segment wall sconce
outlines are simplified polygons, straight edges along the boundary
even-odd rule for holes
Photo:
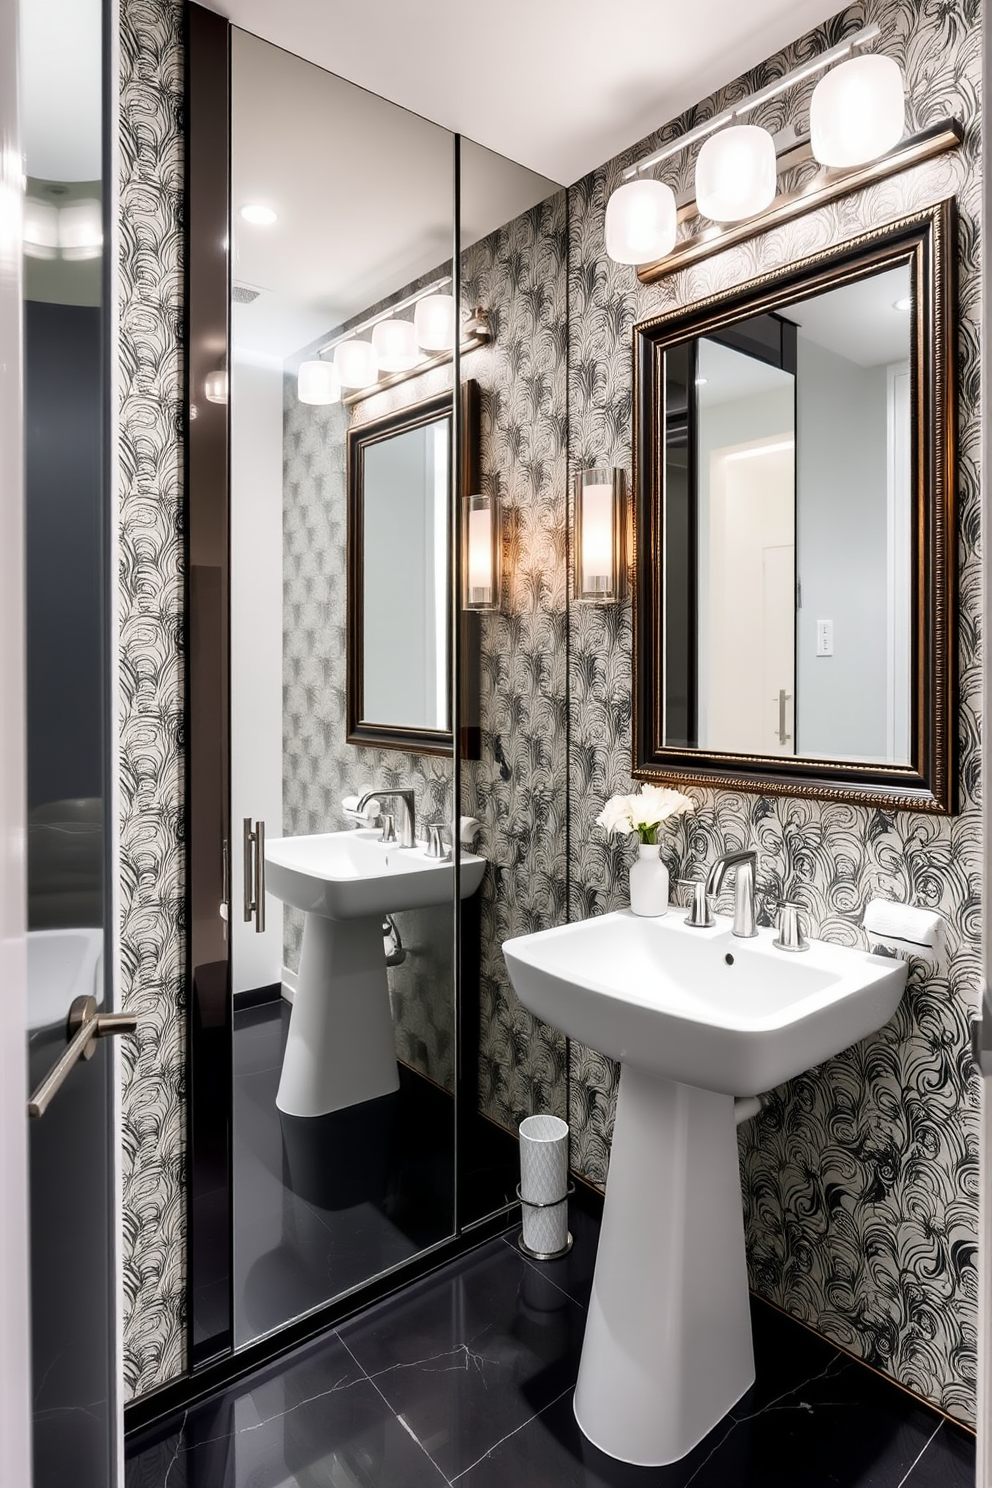
[[[301,362],[298,374],[298,384],[297,395],[300,402],[315,405],[329,405],[340,401],[342,391],[340,378],[337,369],[333,363],[318,359]]]
[[[703,143],[697,162],[695,180],[697,210],[716,224],[742,221],[765,210],[775,198],[777,183],[777,166],[774,140],[767,130],[754,125],[732,125],[711,136]]]
[[[578,472],[575,483],[574,527],[575,553],[575,599],[581,601],[614,602],[623,598],[626,578],[626,505],[624,497],[624,472],[620,469],[594,468]]]
[[[814,89],[810,109],[810,132],[812,153],[818,162],[829,167],[850,167],[869,162],[888,152],[901,140],[905,124],[905,106],[902,73],[894,59],[880,55],[869,55],[846,61],[822,78]]]
[[[379,371],[376,353],[371,343],[360,338],[354,337],[338,344],[334,352],[334,365],[338,373],[342,387],[358,389],[373,385],[377,382]]]
[[[606,252],[617,263],[634,264],[652,261],[668,254],[675,245],[677,228],[677,208],[675,194],[670,186],[651,178],[628,181],[612,193],[607,205],[605,224]]]
[[[226,370],[218,369],[207,374],[204,381],[204,393],[207,401],[217,404],[227,404],[229,392],[228,374]]]
[[[463,552],[463,607],[468,610],[494,610],[499,608],[501,581],[502,531],[499,500],[489,495],[474,494],[463,496],[463,519],[462,530]]]

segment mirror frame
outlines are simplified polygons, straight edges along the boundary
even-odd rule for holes
[[[951,814],[956,808],[956,553],[954,348],[955,344],[954,285],[955,201],[950,197],[885,226],[644,321],[634,326],[634,518],[633,775],[635,779],[845,801],[863,806]],[[913,544],[912,557],[912,696],[911,761],[906,765],[797,757],[765,756],[665,746],[663,729],[664,597],[656,576],[664,573],[665,433],[665,351],[747,318],[783,308],[800,297],[841,286],[900,264],[908,263],[914,287],[911,334]]]
[[[364,528],[362,499],[365,449],[373,444],[446,416],[452,428],[451,450],[453,446],[453,394],[449,390],[364,423],[354,424],[347,431],[347,568],[348,606],[346,674],[347,708],[346,743],[426,754],[450,754],[453,748],[452,715],[452,652],[450,587],[456,578],[449,554],[447,626],[448,729],[442,730],[376,723],[363,717],[364,629]],[[479,384],[470,379],[461,384],[463,434],[459,477],[449,494],[449,542],[453,529],[452,502],[456,513],[461,499],[479,488]],[[451,470],[457,464],[452,453]]]

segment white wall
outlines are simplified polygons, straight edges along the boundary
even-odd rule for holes
[[[23,530],[21,279],[20,211],[23,181],[17,117],[17,8],[15,0],[0,0],[0,635],[4,636],[0,652],[0,1007],[4,1026],[0,1049],[0,1433],[0,1484],[30,1485],[30,1374],[28,1261],[26,1031],[27,1014],[24,859],[25,805],[24,801]]]
[[[232,829],[230,887],[233,992],[237,993],[280,982],[282,974],[283,905],[269,894],[266,903],[266,932],[259,936],[243,919],[244,871],[241,826],[245,816],[264,820],[268,837],[282,836],[283,467],[283,374],[281,364],[235,357],[231,379],[231,589]]]
[[[801,601],[797,631],[797,753],[884,760],[887,746],[888,634],[887,444],[887,367],[866,369],[800,336],[798,343],[798,483],[797,546]],[[833,620],[834,655],[816,656],[816,624],[819,619]]]

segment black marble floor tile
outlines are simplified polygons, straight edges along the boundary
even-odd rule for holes
[[[464,1474],[500,1439],[512,1433],[570,1389],[575,1379],[584,1320],[582,1308],[499,1240],[340,1329],[340,1335],[389,1403],[402,1417],[450,1480]]]
[[[591,1293],[599,1236],[600,1220],[594,1208],[595,1201],[578,1194],[570,1200],[568,1226],[573,1238],[573,1247],[566,1257],[554,1262],[532,1262],[531,1264],[585,1309],[588,1304]],[[505,1243],[516,1249],[519,1229],[514,1229],[506,1238]]]
[[[178,1432],[136,1443],[128,1456],[126,1488],[179,1488],[192,1484],[221,1488],[286,1488],[286,1484],[346,1485],[350,1488],[444,1488],[445,1479],[333,1334],[316,1347],[249,1383],[187,1413]]]
[[[906,1480],[906,1488],[975,1488],[976,1460],[976,1442],[973,1434],[945,1420],[939,1427],[919,1460]]]

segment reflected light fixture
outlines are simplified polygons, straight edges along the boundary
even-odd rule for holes
[[[755,125],[731,125],[708,138],[702,145],[697,162],[695,177],[696,202],[699,213],[716,223],[730,223],[742,221],[765,210],[775,198],[777,184],[777,164],[774,140],[767,130]]]
[[[266,226],[274,224],[278,219],[277,213],[271,208],[262,204],[254,204],[250,203],[240,207],[240,215],[242,219],[254,225]]]
[[[59,237],[58,208],[53,204],[29,196],[24,199],[23,238],[24,254],[37,259],[54,259],[58,256]]]
[[[830,167],[851,167],[872,161],[885,154],[901,141],[905,124],[905,106],[902,74],[897,63],[890,57],[873,54],[846,60],[824,76],[817,84],[810,104],[810,134],[812,154],[820,164]]]
[[[81,261],[100,257],[103,250],[102,204],[94,198],[84,198],[69,203],[59,209],[59,244],[63,259],[71,261]]]
[[[754,458],[758,458],[786,452],[793,452],[795,448],[794,440],[790,438],[783,440],[764,444],[728,453],[723,457],[728,461],[736,461]]]
[[[227,404],[229,392],[228,374],[226,370],[218,369],[207,374],[204,383],[204,393],[207,401],[217,404]]]
[[[418,345],[425,350],[434,352],[450,350],[454,347],[455,327],[455,310],[454,297],[449,294],[432,294],[418,300],[415,308],[414,319],[415,334]]]
[[[345,388],[362,388],[370,386],[378,380],[378,360],[371,342],[358,338],[352,338],[340,343],[334,350],[334,363],[340,379],[341,386]]]
[[[298,374],[298,386],[297,393],[299,402],[316,405],[327,405],[340,402],[342,386],[337,369],[333,363],[316,359],[302,362]]]
[[[591,468],[576,475],[574,514],[575,569],[575,600],[611,602],[622,599],[626,569],[624,475],[621,469]]]
[[[626,182],[614,191],[608,201],[605,219],[605,241],[607,255],[617,263],[633,265],[652,262],[667,255],[675,245],[677,225],[677,208],[675,195],[671,187],[655,179],[648,178]]]
[[[372,331],[371,343],[377,355],[379,370],[386,372],[399,372],[409,370],[422,360],[414,324],[410,321],[389,318],[376,323]]]
[[[891,307],[898,312],[909,312],[912,308],[913,301],[911,296],[907,296],[896,300]]]
[[[501,559],[502,539],[498,498],[482,494],[463,496],[463,605],[466,610],[493,610],[498,608],[501,582]]]

